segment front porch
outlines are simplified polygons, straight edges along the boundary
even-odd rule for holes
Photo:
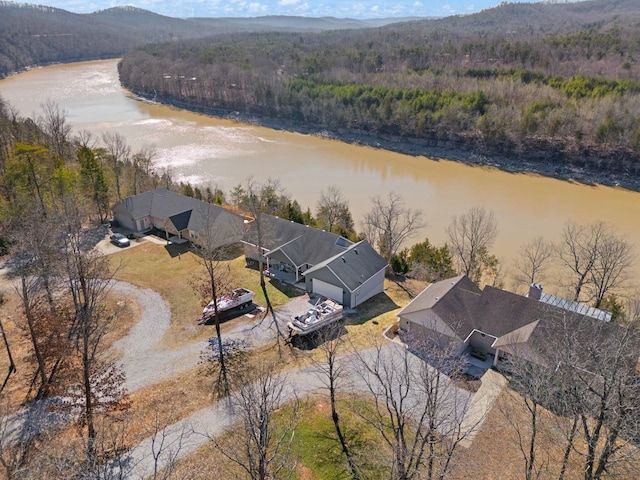
[[[467,358],[467,366],[465,369],[465,373],[475,378],[480,378],[487,370],[494,368],[501,371],[507,367],[507,363],[506,354],[499,350],[484,351],[476,346],[469,344],[463,349],[462,354]]]
[[[273,263],[265,265],[265,274],[269,277],[283,283],[289,284],[302,289],[305,290],[305,279],[299,272],[296,276],[296,269],[292,266],[281,263],[277,264]]]

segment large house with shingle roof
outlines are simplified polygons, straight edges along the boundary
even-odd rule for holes
[[[261,255],[268,271],[276,278],[295,284],[304,282],[304,287],[308,292],[332,298],[347,308],[353,308],[384,290],[384,276],[387,263],[366,241],[355,243],[339,235],[273,216],[263,214],[250,225],[243,238],[246,258],[250,261],[258,261]]]
[[[208,242],[213,246],[221,246],[240,242],[244,231],[244,218],[222,207],[179,194],[164,188],[159,188],[122,199],[112,207],[114,218],[120,226],[134,234],[139,234],[156,229],[163,233],[167,239],[175,243],[181,243],[189,241],[195,244],[207,236]]]
[[[557,302],[558,297],[544,296],[539,285],[532,285],[527,297],[489,286],[481,290],[466,276],[462,275],[432,284],[420,293],[417,297],[398,313],[400,328],[411,336],[423,338],[442,344],[459,345],[459,350],[479,359],[488,360],[494,365],[498,365],[500,360],[511,355],[524,356],[536,361],[532,346],[554,332],[554,322],[580,322],[584,324],[590,322],[601,322],[608,325],[612,314],[574,302]]]

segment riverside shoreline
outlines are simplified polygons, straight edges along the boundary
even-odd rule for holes
[[[640,192],[640,179],[625,173],[595,171],[589,168],[575,166],[568,163],[561,163],[550,158],[533,160],[525,158],[515,159],[496,154],[486,154],[452,146],[433,146],[415,139],[398,138],[382,135],[374,135],[367,132],[342,129],[334,131],[303,124],[297,122],[254,114],[248,114],[201,106],[169,99],[156,97],[151,98],[143,92],[127,89],[137,101],[150,102],[205,115],[239,122],[271,129],[316,136],[356,145],[360,145],[412,156],[423,156],[433,160],[446,160],[459,162],[471,165],[493,167],[511,173],[526,173],[594,186],[599,185],[614,187]]]

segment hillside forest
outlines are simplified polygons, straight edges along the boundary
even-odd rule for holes
[[[573,479],[638,478],[640,472],[637,350],[640,314],[632,272],[637,260],[634,244],[600,219],[584,225],[568,220],[556,244],[539,237],[523,245],[510,271],[520,284],[563,278],[569,297],[612,312],[612,322],[563,323],[569,316],[544,318],[559,327],[533,347],[549,361],[545,364],[514,356],[500,375],[501,389],[488,408],[482,382],[465,374],[466,360],[457,346],[416,337],[413,350],[395,342],[397,313],[431,282],[463,274],[481,286],[504,287],[507,277],[492,249],[499,228],[492,212],[476,206],[450,220],[443,246],[411,235],[428,220],[424,212],[404,203],[399,193],[373,197],[365,218],[353,219],[342,191],[329,185],[313,206],[301,206],[276,179],[254,179],[222,189],[174,182],[169,171],[155,167],[153,148],[133,150],[119,133],[73,132],[64,111],[49,101],[34,118],[25,118],[0,97],[0,376],[0,479],[214,479],[225,478],[317,480],[460,479],[476,478]],[[637,175],[638,135],[637,1],[551,5],[504,5],[474,17],[412,22],[396,27],[316,33],[235,33],[191,42],[174,36],[172,42],[141,47],[122,58],[122,80],[137,93],[191,108],[301,124],[337,135],[353,134],[415,145],[466,148],[478,154],[513,154],[534,170],[536,161],[616,175]],[[266,281],[264,269],[249,266],[237,245],[230,249],[187,248],[177,252],[162,238],[134,238],[127,249],[108,244],[110,208],[119,200],[160,186],[243,213],[256,222],[266,213],[358,240],[366,238],[390,264],[382,293],[361,305],[333,330],[298,343],[272,328],[278,312],[302,294],[279,282]],[[195,322],[215,293],[242,285],[253,290],[264,314],[207,326]],[[552,7],[576,14],[560,21]],[[240,322],[252,322],[250,330],[236,330]],[[189,357],[176,356],[186,347]]]
[[[585,179],[635,187],[640,169],[640,64],[640,8],[636,2],[619,0],[612,2],[593,1],[564,4],[507,4],[472,15],[394,24],[374,29],[308,33],[244,33],[144,46],[124,56],[119,67],[121,83],[136,93],[159,101],[220,115],[237,115],[246,120],[289,129],[298,129],[421,155],[437,148],[467,151],[466,158],[497,163],[517,170],[542,171],[556,176],[573,177],[586,170]]]
[[[116,7],[87,14],[77,14],[53,7],[18,3],[2,0],[0,4],[0,78],[19,71],[36,66],[109,58],[117,58],[136,47],[144,44],[171,41],[242,31],[319,31],[323,30],[364,28],[395,22],[402,19],[391,19],[375,21],[329,18],[324,19],[291,17],[221,18],[195,18],[181,19],[167,17],[134,7]]]
[[[612,324],[600,322],[599,329],[618,332],[605,344],[591,330],[589,350],[608,367],[599,373],[608,382],[591,384],[592,375],[554,374],[525,362],[511,362],[510,386],[488,415],[487,424],[469,446],[465,419],[478,383],[464,376],[464,359],[425,345],[435,369],[405,348],[390,351],[380,343],[383,329],[394,325],[399,306],[406,305],[427,283],[463,273],[482,285],[502,285],[505,276],[491,249],[498,230],[492,212],[476,207],[451,220],[445,245],[435,246],[426,239],[407,247],[412,231],[424,222],[423,213],[404,204],[399,194],[373,198],[370,212],[361,221],[358,233],[346,199],[337,188],[326,188],[314,209],[302,209],[275,178],[259,183],[252,179],[225,192],[173,182],[168,172],[153,169],[153,150],[132,151],[120,135],[107,133],[98,139],[85,130],[73,136],[65,115],[55,104],[45,104],[38,118],[21,118],[10,106],[0,102],[0,217],[3,263],[0,328],[5,348],[0,365],[7,372],[0,390],[0,463],[6,479],[62,478],[131,479],[141,464],[152,478],[350,478],[367,479],[408,478],[468,478],[479,466],[514,478],[572,478],[586,468],[585,479],[600,479],[604,472],[640,472],[637,446],[629,442],[640,433],[635,368],[629,368],[629,346],[637,345],[637,311],[628,274],[634,266],[633,245],[602,221],[583,226],[569,221],[557,245],[538,237],[525,245],[514,269],[521,283],[548,277],[548,269],[559,266],[571,280],[571,295],[614,313]],[[204,266],[212,266],[217,287],[241,284],[264,292],[259,303],[279,308],[298,294],[279,284],[258,284],[259,273],[247,268],[241,255],[224,249],[214,254],[198,248],[170,257],[170,248],[146,242],[107,256],[96,245],[108,234],[105,222],[110,206],[118,199],[161,186],[216,204],[229,204],[243,212],[266,213],[330,230],[355,239],[366,238],[389,260],[394,274],[387,278],[385,292],[350,315],[342,335],[329,332],[308,343],[283,344],[280,336],[266,338],[262,347],[251,349],[239,340],[229,340],[235,320],[217,330],[218,343],[208,328],[194,330],[194,317],[212,296]],[[132,351],[113,356],[116,339],[132,334],[140,313],[136,304],[154,293],[157,303],[171,302],[170,342],[207,345],[198,364],[179,368],[179,374],[155,365],[143,377],[148,383],[127,388],[122,363]],[[205,411],[214,411],[232,401],[240,422],[254,422],[271,433],[257,446],[242,428],[221,431],[219,436],[206,437],[180,425]],[[308,399],[285,397],[289,375],[294,379],[311,368],[332,385],[326,394],[316,391]],[[256,474],[241,469],[246,456],[235,456],[240,442],[245,442],[248,459],[261,451],[280,452]],[[567,360],[580,354],[585,346],[570,335],[547,346]],[[371,394],[351,390],[340,359],[346,358],[368,384]],[[144,296],[118,295],[123,280],[143,288]],[[196,437],[203,447],[190,456],[180,450]],[[213,416],[201,428],[221,425]],[[416,388],[424,401],[413,402]],[[171,359],[172,348],[158,352]],[[416,423],[416,407],[425,413]],[[456,411],[456,421],[442,423]]]

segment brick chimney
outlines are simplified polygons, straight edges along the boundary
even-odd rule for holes
[[[529,289],[528,298],[531,298],[535,300],[540,300],[542,295],[543,287],[541,284],[532,283]]]

